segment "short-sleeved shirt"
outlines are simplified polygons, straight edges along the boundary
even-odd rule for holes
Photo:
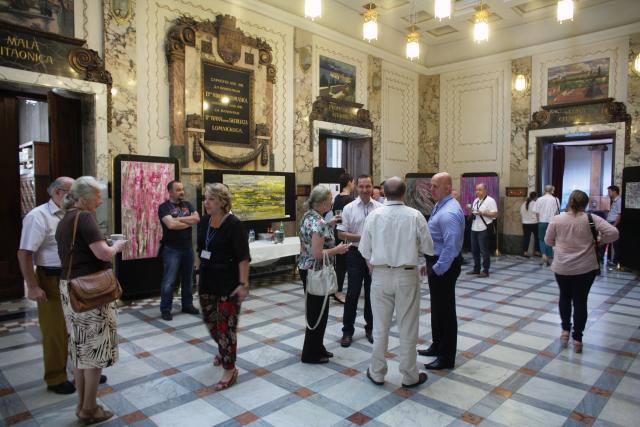
[[[617,216],[621,214],[621,196],[618,195],[615,199],[613,199],[610,209],[606,218],[607,222],[612,223],[616,220]]]
[[[314,210],[309,210],[304,215],[300,223],[299,236],[301,244],[301,251],[298,262],[298,268],[302,270],[308,270],[313,269],[315,260],[312,254],[312,238],[313,234],[317,234],[324,239],[323,249],[328,249],[335,246],[335,241],[332,227],[328,225],[319,213]]]
[[[60,267],[61,263],[58,253],[58,247],[55,236],[56,230],[61,219],[65,213],[50,199],[48,203],[40,205],[29,212],[23,219],[23,225],[19,249],[33,252],[35,265],[46,267]]]
[[[535,212],[535,201],[531,199],[527,209],[527,201],[523,202],[520,209],[521,218],[522,224],[537,224],[538,222],[537,216]]]
[[[176,203],[174,203],[168,200],[160,205],[158,209],[158,216],[159,216],[163,231],[162,244],[177,248],[189,248],[192,244],[192,232],[191,227],[181,230],[170,230],[162,220],[165,216],[169,215],[173,218],[184,217],[190,216],[195,210],[191,204],[187,201],[183,201]]]
[[[550,223],[554,216],[560,213],[560,204],[558,199],[554,196],[548,193],[538,198],[534,207],[534,212],[538,214],[539,222],[544,223]]]
[[[336,214],[336,210],[343,210],[346,205],[352,202],[355,198],[351,195],[337,194],[334,200],[332,210],[334,215]],[[337,228],[334,227],[334,236],[337,244],[343,241],[337,237]]]
[[[96,257],[89,245],[105,239],[98,225],[95,216],[90,212],[74,209],[67,212],[59,224],[55,235],[58,246],[58,250],[59,256],[62,261],[62,279],[73,278],[90,274],[112,268],[111,262],[103,261]],[[71,245],[73,241],[73,234],[74,222],[77,215],[80,215],[78,222],[75,241],[73,248],[73,257],[70,275],[71,276],[67,277],[71,252]]]
[[[251,259],[250,254],[247,231],[242,223],[236,216],[229,214],[218,228],[210,227],[210,215],[205,215],[197,226],[197,246],[200,259],[200,291],[222,296],[228,296],[235,290],[239,283],[239,269],[238,264],[242,261]],[[208,260],[201,257],[203,249],[209,251],[211,256]]]
[[[472,206],[472,211],[476,212],[480,210],[494,213],[498,212],[496,201],[492,197],[487,195],[484,199],[477,198],[473,201]],[[471,231],[483,231],[487,229],[487,225],[493,222],[494,219],[490,217],[478,215],[476,214],[472,223]]]
[[[370,198],[369,203],[365,204],[359,196],[352,202],[345,206],[342,213],[342,222],[337,225],[337,230],[355,234],[361,235],[366,217],[376,209],[385,206],[371,198]],[[354,241],[352,245],[357,247],[359,243]]]

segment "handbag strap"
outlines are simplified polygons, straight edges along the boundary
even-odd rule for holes
[[[588,220],[591,232],[593,237],[594,245],[597,254],[597,252],[598,241],[597,236],[598,236],[594,221],[591,213],[587,213]]]
[[[308,294],[308,286],[305,292],[305,320],[306,326],[309,330],[313,331],[318,327],[321,320],[329,297],[329,290],[327,287],[327,292],[324,297],[323,304],[318,317],[314,326],[312,328],[309,324],[307,316],[308,311],[307,306],[309,292]],[[330,265],[329,255],[326,250],[323,250],[323,257],[322,259],[323,265]],[[317,259],[314,262],[314,270],[316,265]]]
[[[75,245],[75,241],[76,237],[77,227],[80,215],[80,211],[78,210],[77,214],[74,221],[73,232],[72,242],[70,248],[70,256],[68,268],[67,273],[67,280],[69,280],[71,269],[73,257],[73,250]]]

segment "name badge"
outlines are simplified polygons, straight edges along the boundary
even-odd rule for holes
[[[201,253],[201,259],[204,259],[209,260],[211,257],[211,252],[206,250],[202,250]]]

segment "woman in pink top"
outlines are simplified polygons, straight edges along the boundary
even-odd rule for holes
[[[567,346],[571,327],[571,313],[573,305],[573,334],[574,350],[578,353],[582,352],[582,337],[587,318],[587,302],[588,294],[599,269],[599,264],[596,254],[593,235],[587,215],[584,211],[588,204],[589,198],[587,194],[579,190],[574,190],[570,195],[567,207],[567,211],[554,217],[549,225],[545,237],[545,243],[554,247],[555,256],[551,268],[555,275],[560,291],[559,308],[563,331],[560,338],[563,345]],[[598,216],[593,214],[592,218],[599,237],[598,244],[604,244],[617,240],[619,234],[617,229]]]

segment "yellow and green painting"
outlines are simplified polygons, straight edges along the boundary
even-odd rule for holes
[[[285,176],[253,175],[223,174],[223,183],[227,185],[232,196],[232,208],[233,214],[243,221],[252,221],[279,218],[285,218]]]

